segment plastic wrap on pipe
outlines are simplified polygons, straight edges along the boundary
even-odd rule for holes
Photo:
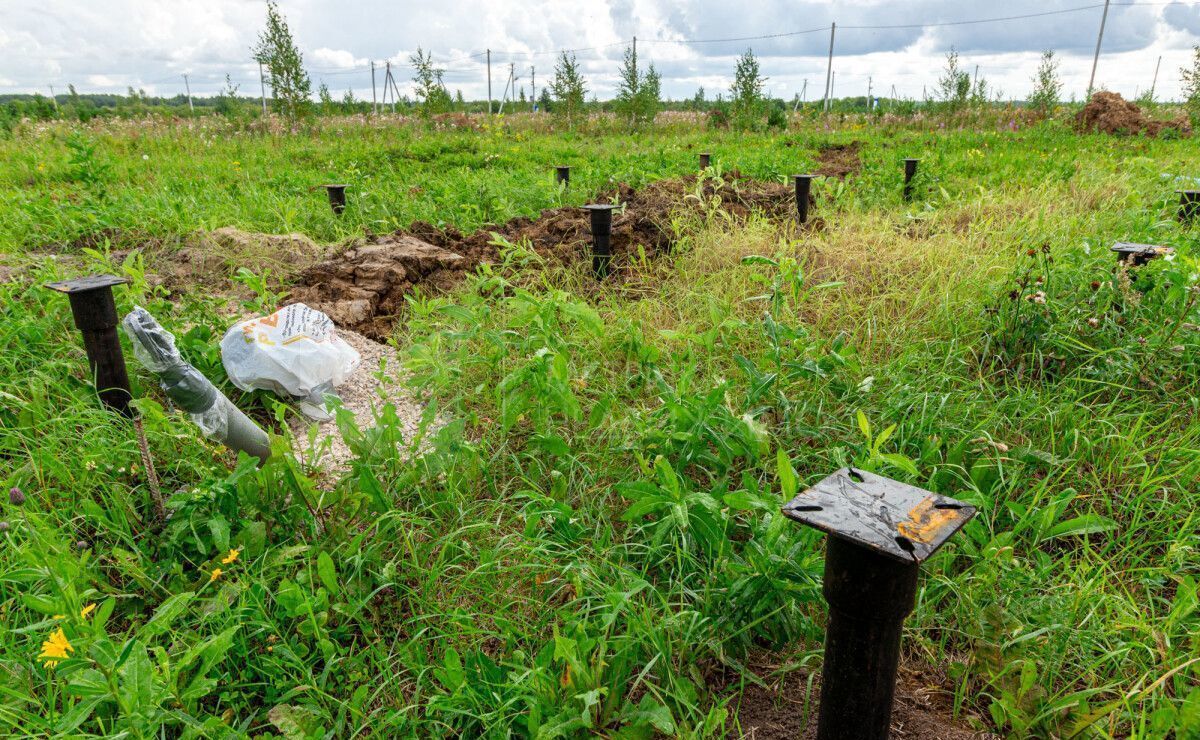
[[[136,306],[122,321],[122,327],[131,342],[134,355],[143,366],[158,376],[163,391],[180,407],[185,410],[206,436],[216,439],[232,449],[243,451],[264,461],[270,456],[269,439],[265,432],[242,412],[201,373],[184,359],[176,347],[174,336],[160,325],[148,311]]]

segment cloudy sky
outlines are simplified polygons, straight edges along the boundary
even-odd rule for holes
[[[446,85],[472,99],[486,97],[485,49],[491,48],[494,97],[500,99],[511,61],[520,87],[529,89],[532,66],[539,89],[550,79],[557,49],[576,49],[589,83],[589,94],[609,98],[624,45],[637,36],[639,57],[653,62],[663,75],[665,96],[690,97],[702,85],[710,97],[727,90],[736,56],[750,46],[759,57],[769,90],[778,97],[821,97],[832,21],[837,23],[834,57],[835,96],[866,94],[869,84],[878,93],[917,97],[935,84],[947,50],[956,47],[968,72],[976,70],[1007,97],[1024,97],[1043,48],[1060,53],[1066,97],[1085,93],[1104,0],[936,0],[823,2],[819,0],[448,0],[436,4],[406,0],[279,0],[316,84],[324,81],[337,96],[352,88],[358,98],[371,99],[370,61],[391,60],[402,94],[410,91],[409,55],[421,45],[446,68]],[[0,0],[0,93],[64,90],[72,82],[80,92],[122,92],[129,86],[168,96],[182,91],[185,72],[196,95],[216,94],[228,73],[244,94],[258,94],[258,74],[248,52],[264,22],[263,0]],[[1200,43],[1200,0],[1165,2],[1117,0],[1110,7],[1096,85],[1131,96],[1150,87],[1158,58],[1163,58],[1156,88],[1158,99],[1176,97],[1180,90],[1179,68],[1189,62],[1192,46]]]

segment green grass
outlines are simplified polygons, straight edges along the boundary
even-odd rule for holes
[[[1174,177],[1200,174],[1194,142],[1076,136],[1053,122],[1018,131],[796,122],[785,135],[714,133],[669,123],[651,131],[557,133],[524,121],[475,132],[329,122],[309,135],[273,138],[241,133],[206,118],[192,128],[117,122],[76,133],[57,126],[0,140],[0,243],[19,274],[0,287],[0,471],[28,500],[5,507],[0,569],[0,725],[13,734],[234,736],[274,730],[290,736],[720,736],[738,730],[739,681],[756,681],[746,664],[820,665],[822,537],[782,520],[778,507],[797,490],[848,463],[975,503],[980,515],[924,568],[917,608],[906,624],[905,663],[951,697],[962,721],[1011,737],[1190,737],[1200,732],[1200,514],[1198,234],[1173,221]],[[813,167],[818,143],[864,141],[860,174],[816,185],[824,231],[806,232],[759,217],[734,225],[717,216],[681,220],[675,253],[641,267],[640,291],[595,288],[584,268],[545,268],[516,244],[502,263],[446,297],[418,299],[394,336],[415,386],[450,424],[417,440],[403,438],[393,417],[357,440],[354,469],[327,492],[284,449],[262,470],[236,462],[164,402],[145,375],[136,390],[172,519],[157,529],[132,429],[98,409],[65,302],[38,284],[104,264],[104,250],[181,243],[197,230],[227,225],[334,241],[426,220],[467,229],[552,206],[583,203],[614,180],[638,184],[693,171],[696,152],[711,149],[719,166],[774,180]],[[225,382],[215,346],[234,308],[215,285],[166,301],[135,257],[115,266],[134,280],[118,306],[145,305],[180,337],[187,357],[216,381]],[[1124,277],[1106,248],[1116,239],[1175,245],[1177,256]],[[897,194],[901,157],[922,156],[922,199],[907,208]],[[333,179],[354,183],[352,208],[338,220],[311,186]],[[51,670],[35,658],[58,626],[74,650]],[[554,188],[552,164],[576,166],[568,194]],[[238,401],[262,411],[260,396]]]

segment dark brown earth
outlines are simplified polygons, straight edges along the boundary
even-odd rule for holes
[[[343,252],[301,271],[291,297],[326,312],[339,324],[373,337],[386,336],[407,295],[417,287],[429,294],[443,291],[480,264],[497,262],[501,248],[494,243],[497,236],[512,244],[523,243],[548,262],[567,265],[590,260],[590,223],[588,213],[577,206],[543,210],[537,218],[521,217],[465,235],[452,227],[441,228],[417,221],[409,229],[361,241]],[[735,171],[719,179],[690,176],[656,182],[637,190],[623,184],[597,201],[619,203],[624,207],[614,214],[611,240],[615,278],[620,281],[643,251],[648,258],[669,251],[674,235],[672,220],[685,215],[701,216],[714,204],[736,220],[745,220],[755,210],[773,218],[789,218],[795,213],[794,190],[786,184],[748,180]]]
[[[1094,94],[1086,105],[1076,114],[1075,125],[1077,130],[1085,132],[1094,132],[1118,135],[1135,135],[1143,132],[1150,136],[1156,136],[1166,129],[1172,129],[1184,134],[1191,134],[1191,127],[1185,116],[1169,121],[1153,120],[1147,117],[1137,105],[1124,99],[1117,93],[1102,91]]]
[[[859,153],[862,146],[861,142],[855,141],[847,144],[826,144],[819,147],[817,160],[818,166],[813,173],[822,176],[843,179],[847,176],[858,172],[862,167]]]
[[[820,695],[819,676],[813,676],[811,691],[809,687],[810,674],[798,669],[778,678],[763,670],[759,675],[768,686],[747,685],[739,701],[731,702],[727,737],[760,740],[810,740],[816,737],[817,716]],[[953,717],[951,698],[944,690],[931,685],[919,675],[901,667],[892,715],[891,736],[894,740],[914,739],[925,740],[989,740],[998,737],[985,731],[972,729],[969,717]]]

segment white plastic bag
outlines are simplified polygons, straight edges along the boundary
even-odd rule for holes
[[[320,420],[331,418],[324,410],[324,396],[334,394],[334,388],[344,382],[361,362],[358,352],[337,336],[334,324],[328,316],[301,303],[287,306],[268,316],[241,322],[230,328],[221,342],[222,358],[227,374],[234,385],[243,390],[268,390],[300,401],[301,410],[309,417]]]

